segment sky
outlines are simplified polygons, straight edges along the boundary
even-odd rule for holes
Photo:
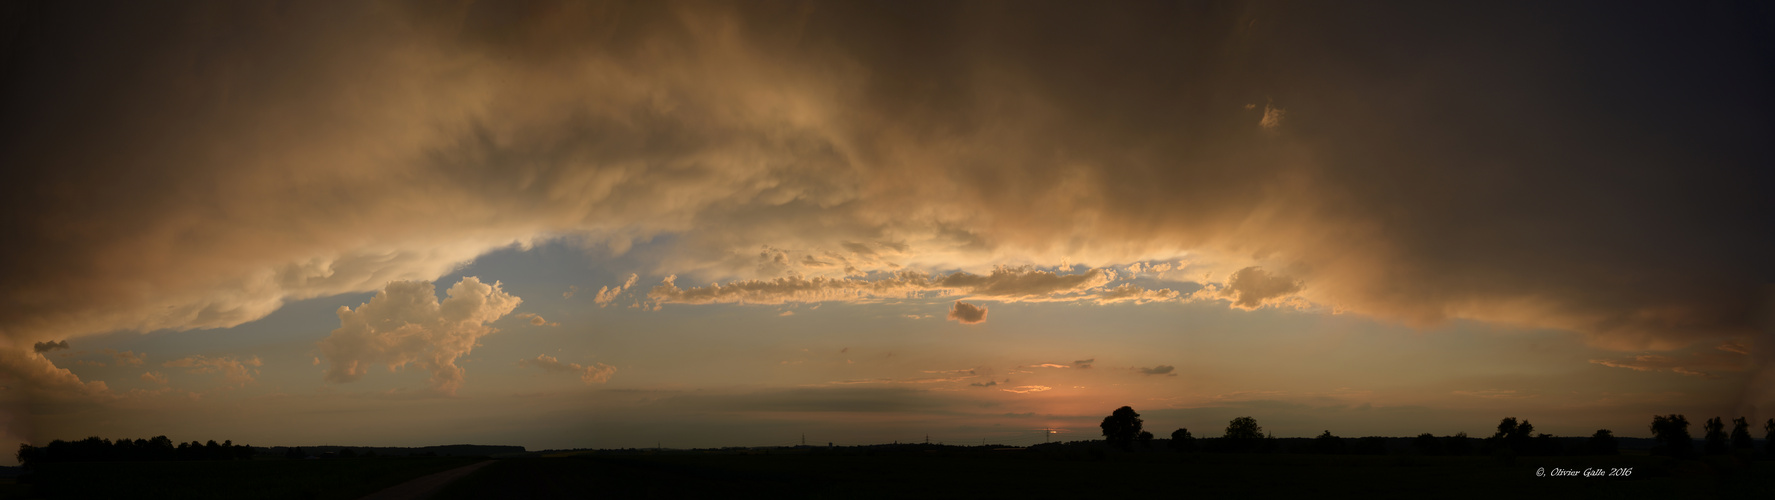
[[[8,2],[0,11],[0,166],[0,446],[93,436],[231,440],[260,446],[494,444],[540,448],[697,447],[910,442],[1019,444],[1094,437],[1103,415],[1132,405],[1156,434],[1218,435],[1229,418],[1250,415],[1275,436],[1488,434],[1502,417],[1524,418],[1551,434],[1646,436],[1652,414],[1775,418],[1775,173],[1775,11],[1768,4],[1147,2],[73,2]]]

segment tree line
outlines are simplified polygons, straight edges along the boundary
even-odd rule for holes
[[[220,444],[213,440],[202,442],[176,443],[164,435],[146,439],[119,439],[114,441],[94,436],[76,441],[55,440],[45,446],[39,447],[21,443],[16,456],[21,465],[28,467],[44,463],[65,462],[167,461],[204,460],[249,460],[255,453],[255,448],[247,445],[234,445],[230,439]]]
[[[1509,417],[1501,420],[1493,435],[1480,441],[1477,447],[1465,432],[1441,438],[1427,432],[1410,439],[1410,449],[1425,455],[1467,455],[1477,452],[1526,456],[1577,455],[1614,455],[1619,453],[1618,442],[1610,429],[1600,429],[1578,444],[1560,442],[1552,434],[1538,433],[1530,422]],[[1265,433],[1254,418],[1246,416],[1232,419],[1219,438],[1197,438],[1185,427],[1172,432],[1165,447],[1180,452],[1202,451],[1235,453],[1282,452],[1328,454],[1386,454],[1388,437],[1367,437],[1351,440],[1334,435],[1328,430],[1304,443],[1285,450],[1276,438]],[[1155,448],[1155,435],[1142,429],[1144,423],[1130,406],[1124,406],[1113,411],[1100,425],[1105,444],[1126,451]],[[1705,421],[1702,452],[1711,455],[1754,454],[1755,444],[1747,418],[1733,419],[1729,433],[1722,418],[1716,417]],[[1651,451],[1655,454],[1682,457],[1696,455],[1694,440],[1688,430],[1689,422],[1682,414],[1654,415],[1650,428],[1658,445]],[[1768,454],[1775,455],[1775,417],[1762,424]]]

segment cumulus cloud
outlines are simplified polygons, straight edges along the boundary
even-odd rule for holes
[[[1090,369],[1095,361],[1092,357],[1091,359],[1077,360],[1073,362],[1073,367],[1080,369]]]
[[[605,307],[619,295],[633,286],[636,282],[638,278],[638,274],[632,273],[623,283],[615,287],[601,287],[594,298],[594,302],[601,307]]]
[[[10,384],[15,383],[30,391],[55,395],[100,395],[108,393],[108,388],[104,381],[84,382],[69,370],[55,366],[51,360],[39,353],[22,349],[0,347],[0,379],[5,379]]]
[[[1259,123],[1260,127],[1267,130],[1271,130],[1281,126],[1286,113],[1284,109],[1275,107],[1270,104],[1266,104],[1264,108],[1262,117]]]
[[[143,380],[154,384],[163,385],[169,384],[169,379],[164,373],[154,372],[145,372],[139,377]]]
[[[34,352],[41,354],[57,350],[63,350],[71,348],[66,340],[57,342],[53,341],[47,342],[36,342],[33,347]]]
[[[578,375],[584,384],[605,383],[617,371],[616,367],[600,363],[594,363],[590,365],[583,365],[576,363],[563,363],[553,356],[539,354],[536,358],[519,360],[519,366],[534,366],[542,369],[547,373],[568,373]]]
[[[354,309],[342,306],[336,311],[343,325],[318,344],[328,366],[325,380],[336,383],[352,382],[364,376],[371,365],[386,365],[391,372],[410,363],[431,372],[429,383],[432,389],[442,394],[453,394],[463,382],[464,370],[455,363],[457,359],[471,352],[480,338],[497,331],[487,324],[511,312],[522,302],[520,298],[503,291],[499,283],[487,284],[474,277],[465,277],[447,291],[448,297],[439,302],[433,283],[420,281],[398,281],[389,283],[367,302]]]
[[[539,315],[532,313],[521,313],[516,315],[517,317],[524,318],[528,318],[528,323],[534,326],[559,326],[559,322],[551,322]]]
[[[986,321],[988,313],[988,308],[967,303],[960,301],[956,301],[947,315],[947,319],[956,321],[962,324],[977,324]]]
[[[263,365],[259,357],[255,356],[249,359],[242,360],[232,356],[208,357],[199,354],[163,363],[162,366],[167,367],[187,368],[188,373],[199,374],[220,373],[226,383],[241,387],[253,382],[255,377],[259,372],[257,368]]]
[[[1138,368],[1137,370],[1141,373],[1147,375],[1155,375],[1176,376],[1174,372],[1175,367],[1170,365],[1160,365],[1148,368]]]
[[[1002,389],[1003,391],[1012,393],[1023,394],[1047,391],[1052,389],[1051,387],[1039,385],[1026,385],[1012,388]]]

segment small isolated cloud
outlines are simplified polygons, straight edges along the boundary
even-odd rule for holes
[[[453,394],[463,381],[464,370],[455,364],[457,359],[470,353],[480,338],[498,330],[486,325],[512,312],[523,300],[502,290],[500,283],[486,284],[474,277],[466,277],[448,290],[448,298],[438,301],[433,283],[421,281],[396,281],[387,284],[381,292],[354,310],[343,306],[336,310],[342,325],[318,344],[329,365],[325,380],[336,383],[352,382],[364,376],[372,365],[385,365],[392,371],[408,364],[414,364],[431,372],[430,386],[440,393]]]
[[[1076,360],[1073,363],[1073,367],[1080,369],[1090,369],[1095,360],[1091,358],[1092,359]]]
[[[1047,391],[1052,389],[1051,387],[1038,385],[1026,385],[1012,388],[1002,389],[1003,391],[1012,393],[1023,394]]]
[[[1039,368],[1072,368],[1068,365],[1049,363],[1042,363],[1044,364],[1033,365],[1030,367]]]
[[[577,286],[572,286],[570,285],[567,291],[563,292],[562,296],[564,299],[573,297],[577,292]]]
[[[619,295],[630,288],[637,282],[638,278],[637,274],[632,273],[622,284],[615,287],[601,287],[594,298],[594,302],[601,307],[605,307]]]
[[[216,373],[221,373],[225,382],[237,386],[244,386],[254,381],[254,375],[259,374],[256,368],[262,366],[262,361],[256,356],[246,360],[241,360],[231,356],[210,357],[195,355],[165,363],[161,366],[187,368],[189,373],[197,374]]]
[[[57,350],[62,350],[70,348],[67,340],[62,341],[38,342],[33,345],[34,352],[41,354]]]
[[[1138,371],[1146,375],[1153,375],[1176,376],[1174,366],[1168,365],[1158,365],[1158,366],[1147,368],[1138,368]]]
[[[532,313],[521,313],[515,316],[522,318],[528,318],[531,325],[536,326],[559,326],[559,322],[551,322],[539,315]]]
[[[957,321],[962,324],[977,324],[985,321],[988,313],[988,309],[982,306],[978,306],[964,302],[956,301],[947,315],[948,319]]]
[[[137,354],[132,351],[124,351],[120,352],[110,349],[105,349],[104,352],[113,355],[116,366],[138,366],[144,364],[146,358],[146,354]]]
[[[541,368],[547,373],[570,373],[578,375],[585,384],[604,383],[618,370],[613,366],[600,363],[595,363],[589,366],[575,363],[562,363],[557,358],[540,353],[536,358],[520,360],[520,366],[533,366]]]
[[[1286,112],[1284,109],[1275,107],[1267,103],[1264,108],[1264,112],[1260,122],[1260,127],[1266,130],[1274,130],[1282,125]]]
[[[779,314],[779,316],[792,316],[795,314],[793,310],[786,310]]]
[[[159,385],[166,385],[169,383],[169,379],[165,374],[157,372],[145,372],[140,377],[142,380]]]
[[[991,387],[999,384],[995,381],[990,380],[982,383],[981,382],[971,383],[970,386],[979,387]]]

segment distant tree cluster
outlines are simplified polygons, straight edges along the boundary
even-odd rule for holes
[[[253,447],[245,445],[234,445],[231,440],[221,443],[211,440],[206,443],[195,441],[175,444],[165,436],[159,436],[149,439],[119,439],[115,441],[95,437],[74,441],[56,440],[43,447],[21,444],[16,456],[21,464],[27,467],[43,463],[64,462],[166,461],[191,460],[223,460],[250,459],[255,452]]]
[[[1548,433],[1537,433],[1529,421],[1510,417],[1500,420],[1495,433],[1484,440],[1471,439],[1465,432],[1441,437],[1426,433],[1408,439],[1379,437],[1342,438],[1327,430],[1314,438],[1287,438],[1279,440],[1266,434],[1252,416],[1232,418],[1220,438],[1198,438],[1185,428],[1175,429],[1163,446],[1178,452],[1202,451],[1240,453],[1290,452],[1333,455],[1356,454],[1414,453],[1420,455],[1468,455],[1477,452],[1508,456],[1620,455],[1620,444],[1611,430],[1599,429],[1587,438],[1558,438]],[[1756,447],[1748,419],[1740,417],[1732,420],[1729,432],[1723,417],[1714,417],[1703,424],[1703,452],[1707,454],[1752,454]],[[1143,422],[1131,407],[1125,406],[1116,410],[1101,423],[1106,445],[1123,450],[1152,449],[1152,433],[1142,430]],[[1687,418],[1681,414],[1655,415],[1650,426],[1657,445],[1652,451],[1656,454],[1682,457],[1696,454]],[[1775,417],[1762,424],[1768,453],[1775,456]]]

